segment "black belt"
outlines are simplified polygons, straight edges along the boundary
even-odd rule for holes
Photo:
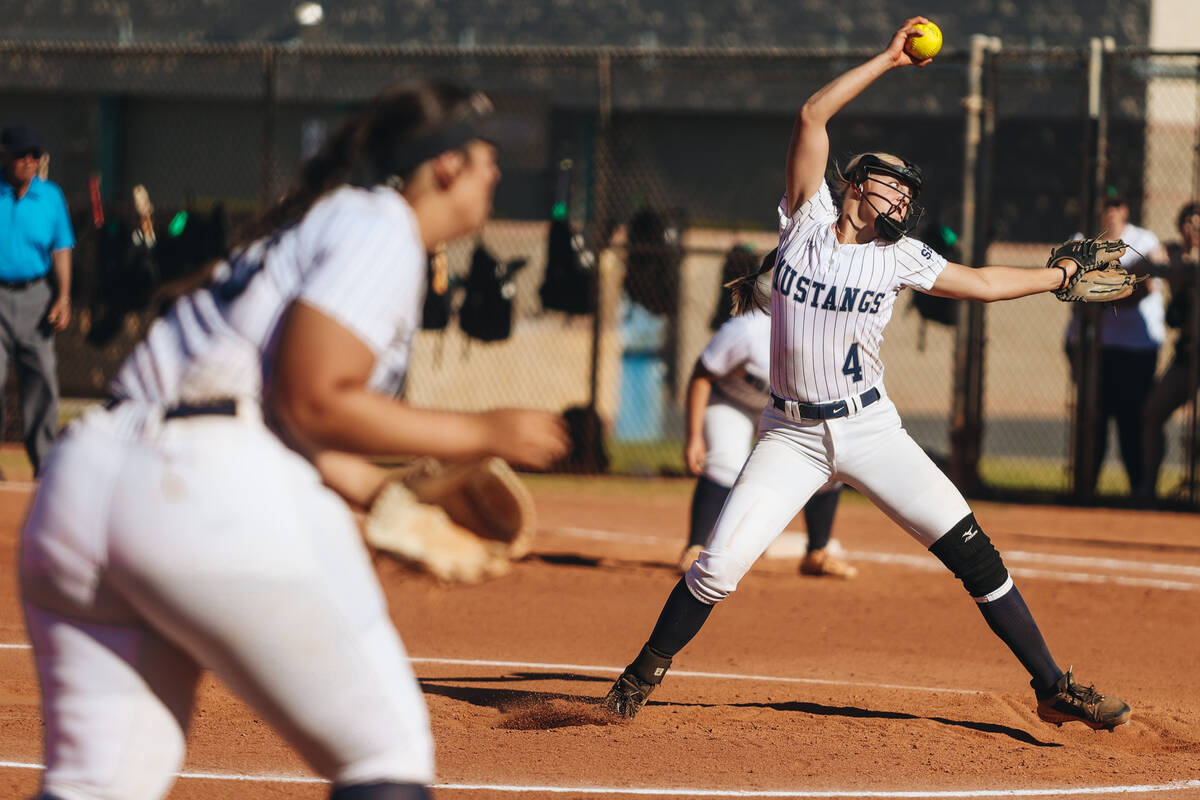
[[[32,279],[17,281],[9,281],[0,279],[0,288],[12,290],[21,290],[42,282],[46,276],[44,275]]]
[[[223,399],[204,403],[183,403],[167,408],[163,414],[163,419],[174,419],[213,415],[220,416],[237,416],[237,404],[235,399]],[[123,402],[125,398],[109,398],[104,404],[105,410],[111,410]]]
[[[830,402],[813,404],[786,400],[771,393],[774,408],[787,413],[789,403],[794,407],[796,414],[802,418],[807,419],[822,420],[849,416],[851,412],[849,404],[845,399]],[[878,388],[871,388],[857,397],[863,409],[880,399],[881,394]]]
[[[224,399],[205,403],[179,404],[166,409],[164,413],[164,419],[172,419],[214,415],[219,416],[237,416],[237,402],[232,399]]]

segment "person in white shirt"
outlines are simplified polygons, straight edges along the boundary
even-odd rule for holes
[[[1162,288],[1157,278],[1152,277],[1136,285],[1133,295],[1116,302],[1100,316],[1099,412],[1091,434],[1095,449],[1091,472],[1093,492],[1106,454],[1110,420],[1116,423],[1120,454],[1132,492],[1142,485],[1145,472],[1142,420],[1147,400],[1154,382],[1159,350],[1166,337],[1165,312]],[[1154,233],[1129,222],[1130,211],[1128,199],[1114,189],[1102,200],[1101,238],[1123,240],[1128,247],[1120,262],[1128,271],[1144,274],[1167,261],[1166,251]],[[1067,352],[1074,373],[1078,351],[1078,319],[1073,317],[1067,329]],[[1084,238],[1080,232],[1074,238]]]
[[[1110,729],[1129,720],[1130,706],[1080,683],[1057,666],[1031,613],[996,550],[959,491],[906,431],[882,384],[881,338],[899,292],[907,287],[944,297],[990,302],[1056,290],[1072,277],[1076,264],[1034,270],[999,266],[972,268],[947,261],[926,244],[907,236],[916,223],[923,176],[915,165],[887,152],[867,153],[852,157],[830,185],[825,176],[831,147],[826,124],[844,106],[890,69],[931,63],[913,59],[903,47],[922,17],[913,17],[902,25],[883,52],[835,78],[810,97],[798,113],[786,159],[784,196],[779,206],[779,248],[769,300],[771,317],[770,403],[763,415],[757,441],[726,502],[704,550],[669,595],[648,640],[602,700],[602,707],[618,717],[635,717],[668,670],[674,657],[699,631],[715,605],[733,593],[750,568],[810,497],[833,479],[857,488],[949,568],[964,586],[994,633],[1007,645],[1030,675],[1039,719],[1056,725],[1076,720],[1096,729]],[[733,306],[766,305],[752,275],[740,283]]]
[[[21,594],[42,693],[46,761],[41,800],[153,800],[167,794],[182,763],[187,726],[201,669],[211,669],[281,733],[331,786],[333,800],[413,800],[426,797],[433,778],[433,745],[425,705],[348,503],[367,505],[384,476],[365,456],[408,454],[460,460],[491,453],[523,465],[544,466],[565,453],[567,442],[559,414],[513,408],[466,415],[412,407],[390,394],[406,371],[425,291],[426,255],[441,243],[475,232],[487,219],[499,173],[487,128],[491,107],[486,98],[451,84],[422,80],[386,91],[303,166],[299,184],[262,217],[247,243],[216,269],[211,284],[179,299],[130,356],[111,387],[112,399],[71,425],[51,454],[22,533]]]

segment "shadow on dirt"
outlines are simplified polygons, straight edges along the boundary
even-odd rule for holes
[[[502,719],[496,727],[507,729],[536,730],[575,726],[621,724],[624,720],[614,717],[599,707],[601,695],[587,696],[552,692],[453,685],[466,683],[495,684],[534,680],[562,680],[609,684],[609,678],[568,673],[538,672],[518,672],[503,676],[459,678],[426,678],[419,681],[424,692],[499,711]],[[667,706],[713,708],[722,705],[738,708],[762,708],[824,716],[892,720],[928,720],[939,724],[1007,737],[1035,747],[1062,747],[1059,743],[1042,741],[1023,730],[999,724],[845,706],[835,706],[796,701],[773,703],[735,703],[727,704],[667,702],[650,700],[646,706]]]
[[[435,677],[422,678],[420,682],[447,683],[507,683],[540,680],[554,680],[601,683],[606,685],[612,683],[614,678],[567,672],[519,671],[497,676],[448,677],[441,678]]]
[[[604,569],[627,570],[634,568],[649,568],[659,570],[675,570],[675,564],[662,561],[642,560],[607,557],[590,557],[567,553],[532,553],[524,557],[521,561],[538,562],[555,566],[573,566]]]
[[[622,722],[599,706],[600,696],[584,696],[551,692],[442,685],[432,682],[440,679],[424,679],[420,681],[424,693],[447,697],[481,707],[495,708],[502,716],[496,727],[504,729],[537,730],[590,725],[608,725]],[[599,680],[607,684],[609,680],[569,674],[537,673],[535,679],[545,678],[594,681]],[[520,680],[529,678],[512,677],[485,679],[442,679],[456,682]]]
[[[1029,745],[1040,747],[1062,747],[1059,743],[1042,741],[1023,730],[999,724],[962,720],[956,720],[933,716],[925,717],[902,712],[880,711],[855,707],[831,706],[814,703],[791,701],[779,703],[744,703],[730,704],[736,707],[759,708],[769,708],[782,711],[792,711],[824,716],[835,716],[897,720],[916,720],[925,719],[945,725],[964,728],[985,733],[1003,735]]]

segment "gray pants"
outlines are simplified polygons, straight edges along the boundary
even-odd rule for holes
[[[54,293],[48,281],[42,280],[21,289],[16,289],[0,286],[0,431],[3,431],[3,383],[7,377],[10,360],[14,367],[18,383],[23,439],[30,460],[37,475],[58,431],[58,405],[59,391],[52,329],[45,320]]]

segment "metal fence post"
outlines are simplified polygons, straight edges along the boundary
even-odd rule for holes
[[[277,103],[276,68],[275,49],[269,45],[263,52],[263,98],[264,110],[262,151],[263,155],[260,204],[264,209],[272,206],[275,163],[275,146]]]
[[[1100,314],[1102,310],[1099,305],[1079,304],[1074,310],[1077,333],[1074,351],[1071,355],[1076,386],[1076,408],[1073,420],[1072,496],[1077,502],[1088,503],[1094,501],[1099,470],[1095,457],[1103,442],[1097,440],[1097,435],[1107,436],[1107,428],[1100,429]],[[1105,43],[1099,38],[1092,38],[1089,45],[1087,115],[1085,122],[1083,175],[1081,180],[1080,229],[1086,235],[1097,232],[1099,224],[1099,201],[1103,194],[1107,171],[1107,106],[1105,94]]]
[[[965,127],[961,247],[968,266],[979,266],[984,262],[987,242],[984,233],[990,185],[987,175],[990,165],[987,151],[994,126],[994,98],[984,95],[984,72],[989,50],[998,48],[998,41],[983,35],[974,35],[972,39],[967,72],[966,123]],[[954,375],[950,437],[949,476],[964,492],[973,492],[981,486],[978,471],[982,433],[982,406],[984,311],[982,304],[968,303],[956,323],[953,371]]]
[[[1188,502],[1194,506],[1200,498],[1197,471],[1197,461],[1200,456],[1200,399],[1197,394],[1200,389],[1200,276],[1194,276],[1188,289],[1191,293],[1189,317],[1184,323],[1188,328],[1189,339],[1192,344],[1188,352],[1187,375],[1187,397],[1189,398],[1184,452],[1185,462],[1184,480],[1186,484],[1186,495]],[[1196,126],[1196,141],[1193,151],[1192,201],[1200,203],[1200,120]],[[1198,63],[1196,73],[1197,110],[1200,111],[1200,65]]]
[[[612,110],[612,79],[611,54],[606,51],[600,54],[597,60],[597,74],[599,97],[593,159],[594,170],[593,195],[585,240],[592,251],[597,254],[595,267],[592,272],[592,293],[593,307],[591,357],[589,384],[589,410],[596,412],[599,389],[599,366],[602,329],[600,307],[600,255],[607,248],[608,218],[611,212],[609,144]]]

